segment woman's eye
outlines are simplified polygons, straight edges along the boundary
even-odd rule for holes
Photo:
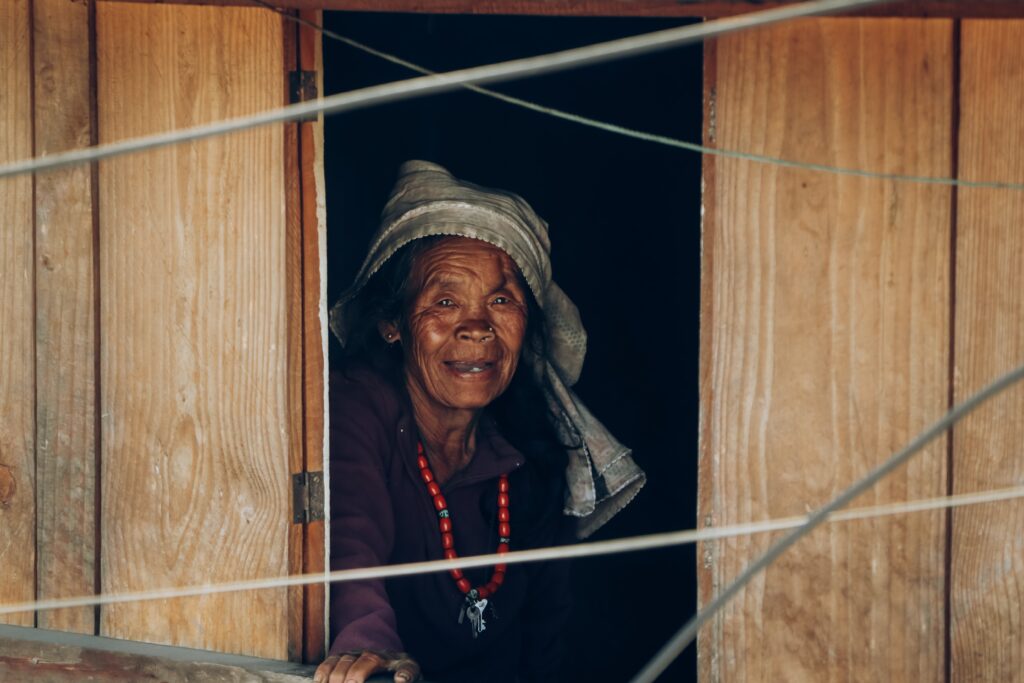
[[[511,303],[511,301],[508,297],[502,296],[494,298],[493,303],[498,304],[504,304]]]
[[[437,305],[444,307],[449,307],[454,306],[454,301],[450,299],[446,298],[437,302]]]

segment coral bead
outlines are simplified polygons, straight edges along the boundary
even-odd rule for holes
[[[429,462],[425,456],[421,454],[417,459],[417,464],[421,470],[429,470]]]
[[[503,576],[507,569],[507,564],[499,564],[494,567],[494,572],[502,575]]]
[[[427,489],[431,496],[437,496],[440,492],[440,488],[436,482],[432,481],[427,483]]]
[[[507,508],[509,504],[509,496],[505,493],[500,493],[498,496],[498,506],[500,507]]]
[[[471,589],[471,585],[468,579],[464,577],[456,581],[459,589],[462,593],[468,593]]]
[[[509,511],[507,507],[502,507],[504,508],[499,508],[498,513],[498,520],[501,522],[509,522],[510,518]]]
[[[434,496],[433,501],[436,510],[440,511],[447,508],[447,504],[445,499],[443,495],[439,494]]]
[[[498,589],[499,585],[492,580],[484,587],[487,591],[491,594],[495,593]]]
[[[439,518],[439,529],[441,533],[446,533],[451,532],[452,526],[450,518]]]
[[[449,560],[457,558],[457,554],[454,548],[447,548],[444,552],[444,557]]]
[[[495,572],[491,579],[490,583],[492,583],[496,586],[500,586],[503,582],[505,576],[503,572]]]
[[[424,482],[428,484],[434,481],[434,478],[432,473],[429,469],[425,468],[421,468],[421,476]]]
[[[490,591],[488,587],[484,586],[477,589],[479,599],[485,599],[489,597],[492,591]]]
[[[498,487],[500,493],[508,493],[509,489],[509,485],[507,476],[502,476],[499,481],[499,485]]]
[[[497,553],[499,554],[503,554],[509,552],[509,545],[506,543],[502,543],[498,545]]]
[[[499,535],[506,538],[511,536],[510,531],[510,524],[506,522],[499,523]]]
[[[442,547],[446,549],[454,548],[454,541],[452,533],[442,533],[441,537],[442,543]]]
[[[449,572],[451,577],[456,581],[457,581],[463,578],[463,573],[461,569],[454,569]]]

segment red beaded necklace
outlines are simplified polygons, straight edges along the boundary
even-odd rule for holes
[[[474,636],[485,629],[482,611],[486,608],[488,598],[494,595],[503,583],[507,565],[503,563],[495,566],[491,578],[485,585],[474,588],[460,569],[453,569],[449,572],[459,589],[467,598],[459,618],[460,624],[465,614],[469,614]],[[417,443],[417,461],[421,476],[431,496],[439,518],[439,527],[445,559],[454,559],[458,557],[454,547],[451,517],[447,507],[447,503],[432,473],[422,443]],[[499,479],[498,488],[498,528],[499,542],[496,553],[505,555],[509,550],[510,536],[509,483],[507,474],[502,474]]]

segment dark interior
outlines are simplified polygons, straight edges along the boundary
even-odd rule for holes
[[[576,303],[589,333],[589,350],[577,393],[622,442],[633,447],[635,460],[648,472],[648,484],[634,502],[595,536],[594,540],[691,528],[696,526],[700,216],[700,158],[696,154],[623,137],[534,113],[466,91],[385,105],[325,119],[328,227],[328,302],[333,302],[354,276],[400,163],[413,157],[438,162],[463,179],[520,193],[551,226],[554,278]],[[574,616],[569,628],[564,681],[624,681],[634,675],[696,609],[696,557],[694,545],[573,561]],[[327,28],[439,72],[547,52],[680,25],[680,20],[387,14],[326,12]],[[542,104],[645,131],[697,142],[700,138],[702,53],[699,45],[557,74],[495,85],[494,89]],[[409,71],[324,38],[325,92],[332,93],[414,76]],[[692,646],[661,679],[668,681],[696,681],[696,651]],[[339,349],[332,338],[331,355],[336,360]]]

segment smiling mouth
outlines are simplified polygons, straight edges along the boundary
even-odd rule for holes
[[[482,373],[494,367],[494,362],[482,361],[446,361],[444,364],[458,373],[473,374]]]

